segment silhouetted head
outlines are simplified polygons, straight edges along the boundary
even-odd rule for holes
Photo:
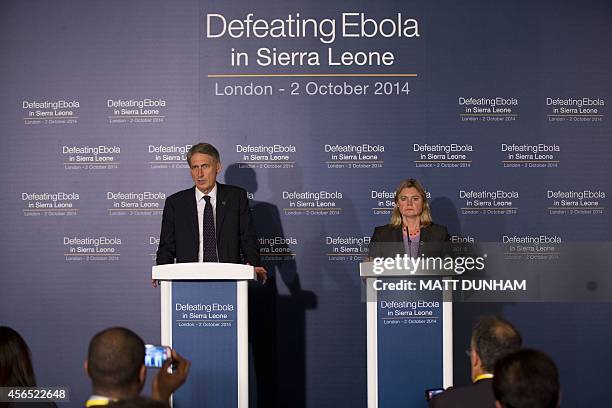
[[[472,378],[484,373],[492,373],[496,361],[501,358],[520,349],[522,342],[521,336],[511,323],[497,316],[483,316],[478,321],[472,330],[471,347]]]
[[[9,327],[4,326],[0,326],[0,386],[5,387],[10,387],[14,386],[23,387],[32,387],[36,386],[36,382],[31,359],[31,354],[29,348],[24,340],[16,331]]]
[[[85,364],[87,373],[91,379],[94,394],[119,398],[126,398],[138,395],[143,387],[146,375],[146,369],[144,365],[145,348],[143,340],[135,333],[127,328],[115,327],[104,330],[95,335],[90,342],[87,360]]]
[[[497,408],[558,408],[560,400],[560,391],[557,367],[551,358],[540,351],[525,349],[506,356],[500,359],[495,363],[493,385]]]

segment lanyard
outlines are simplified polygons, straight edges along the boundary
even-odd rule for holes
[[[487,373],[489,374],[482,374],[476,377],[473,381],[473,383],[475,383],[481,380],[485,379],[489,379],[493,378],[493,374]]]

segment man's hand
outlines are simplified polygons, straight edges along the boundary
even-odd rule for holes
[[[263,283],[261,284],[265,284],[267,280],[267,272],[265,268],[263,267],[254,267],[255,272],[257,276],[257,279]]]
[[[254,267],[254,270],[256,274],[257,280],[261,282],[263,284],[265,284],[267,280],[267,270],[263,267],[259,266],[261,267]],[[246,264],[250,266],[250,263],[247,262]]]
[[[173,349],[171,351],[171,359],[166,359],[162,365],[160,370],[153,380],[152,389],[152,397],[157,400],[168,403],[171,394],[179,388],[185,381],[187,377],[191,363],[182,357]],[[173,372],[169,374],[168,370],[172,364]]]

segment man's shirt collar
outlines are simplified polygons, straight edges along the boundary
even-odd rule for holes
[[[493,374],[489,373],[485,373],[480,375],[475,378],[474,377],[473,383],[475,383],[481,380],[487,379],[491,379],[493,378]]]
[[[94,394],[90,396],[88,400],[86,402],[86,406],[87,408],[92,407],[103,406],[107,406],[112,401],[116,401],[116,399],[112,399],[104,396]]]
[[[210,196],[212,200],[216,200],[217,191],[217,187],[218,185],[216,182],[215,184],[211,191],[207,194],[202,193],[197,187],[195,187],[196,201],[198,202],[206,195]]]

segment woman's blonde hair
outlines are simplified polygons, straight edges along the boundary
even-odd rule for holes
[[[402,216],[399,210],[398,203],[401,191],[406,188],[415,188],[421,196],[423,203],[422,211],[419,217],[421,227],[425,227],[431,224],[433,220],[431,214],[425,190],[419,181],[411,178],[402,181],[395,191],[395,199],[394,197],[395,204],[391,216],[390,225],[398,228],[402,226]]]

